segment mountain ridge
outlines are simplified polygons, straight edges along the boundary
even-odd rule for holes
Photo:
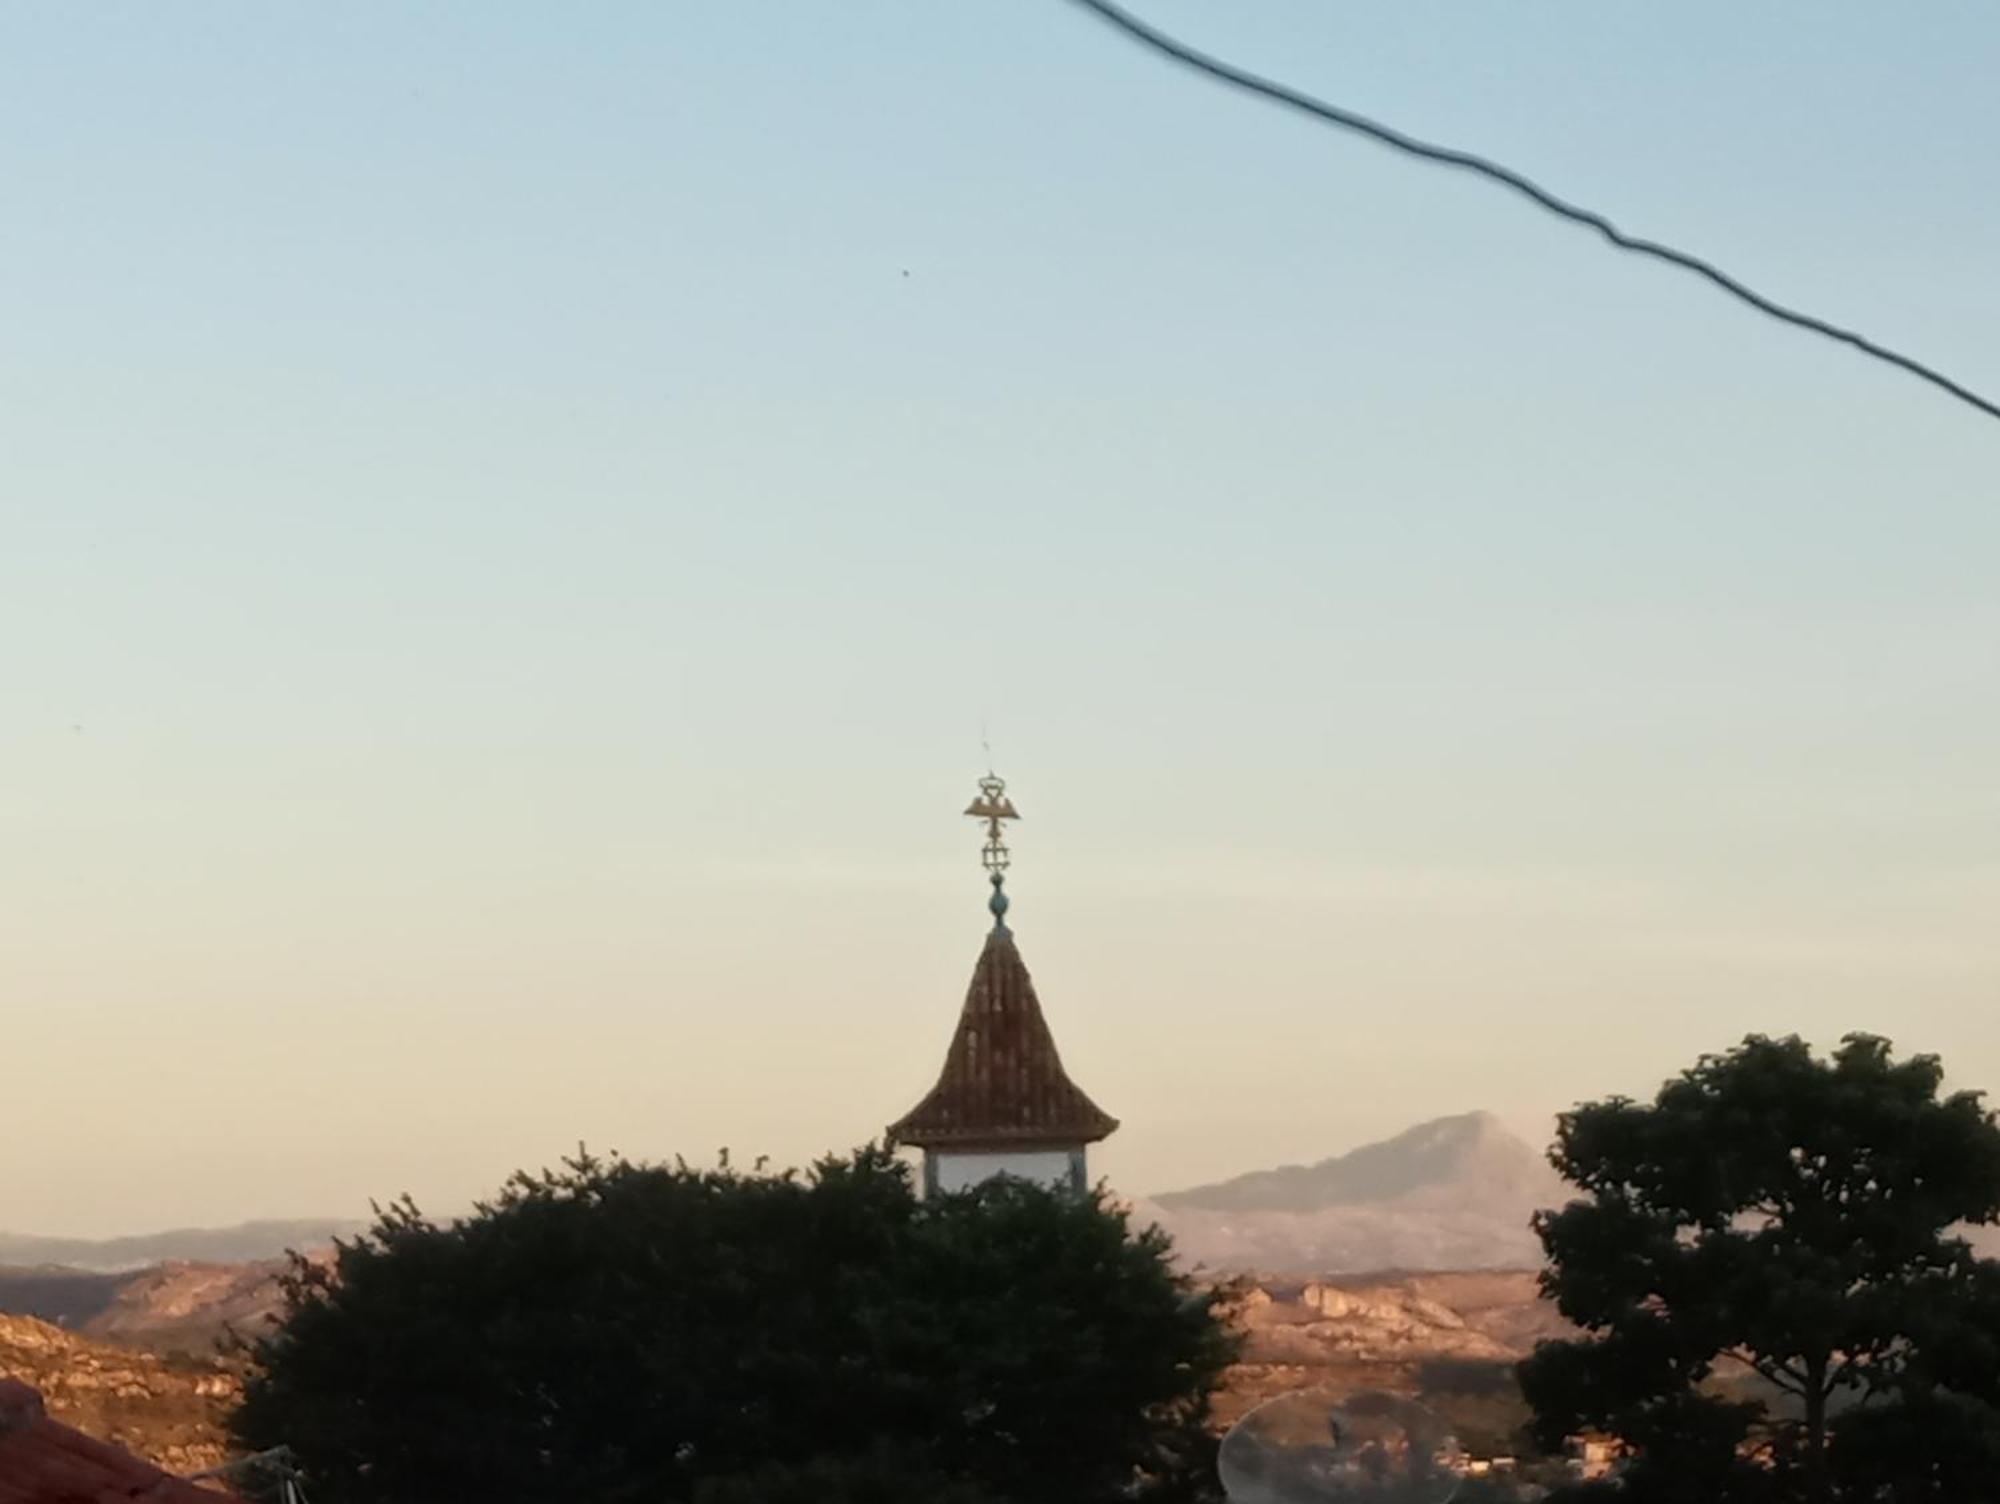
[[[1563,1204],[1571,1193],[1544,1157],[1489,1112],[1471,1112],[1423,1122],[1398,1134],[1315,1162],[1261,1170],[1153,1197],[1138,1208],[1172,1236],[1183,1263],[1231,1272],[1350,1274],[1376,1270],[1441,1271],[1535,1269],[1542,1263],[1542,1251],[1529,1223],[1536,1209]]]
[[[350,1219],[261,1219],[221,1228],[182,1228],[153,1233],[101,1239],[51,1237],[0,1231],[0,1263],[19,1267],[56,1266],[70,1270],[105,1273],[126,1271],[164,1263],[246,1263],[280,1258],[293,1248],[304,1252],[363,1230],[368,1224]]]
[[[1511,1132],[1491,1112],[1475,1111],[1422,1122],[1395,1135],[1304,1166],[1296,1164],[1250,1172],[1201,1186],[1156,1195],[1150,1199],[1163,1207],[1234,1211],[1315,1212],[1342,1205],[1374,1204],[1406,1199],[1440,1187],[1462,1188],[1468,1179],[1476,1176],[1536,1189],[1558,1182],[1554,1172],[1531,1146]]]

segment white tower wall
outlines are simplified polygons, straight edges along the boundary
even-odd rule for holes
[[[936,1151],[926,1156],[926,1189],[947,1193],[963,1190],[1005,1173],[1038,1184],[1082,1190],[1086,1186],[1085,1153],[1082,1146],[1071,1148],[993,1152]]]

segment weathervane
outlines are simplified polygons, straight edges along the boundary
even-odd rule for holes
[[[1004,919],[1009,903],[1003,887],[1006,871],[1010,864],[1010,852],[1004,840],[1002,822],[1020,818],[1012,802],[1005,794],[1005,781],[990,771],[978,783],[980,794],[965,810],[964,814],[986,821],[987,838],[982,851],[982,863],[994,891],[987,907],[994,916],[996,933],[1009,933]]]

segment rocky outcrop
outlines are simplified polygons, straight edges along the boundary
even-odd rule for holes
[[[49,1416],[86,1434],[114,1444],[179,1476],[220,1463],[226,1454],[223,1424],[239,1393],[238,1380],[215,1361],[174,1360],[93,1341],[34,1318],[0,1315],[0,1377],[19,1379],[40,1392]]]
[[[1412,1364],[1440,1359],[1514,1361],[1530,1352],[1535,1341],[1569,1330],[1550,1304],[1540,1299],[1536,1276],[1526,1271],[1448,1273],[1361,1279],[1331,1277],[1302,1281],[1261,1280],[1248,1287],[1238,1318],[1247,1335],[1245,1361]]]
[[[113,1299],[84,1326],[89,1334],[158,1351],[204,1356],[214,1352],[218,1341],[230,1330],[245,1338],[260,1335],[283,1306],[279,1278],[287,1266],[280,1261],[236,1265],[171,1263],[138,1271],[121,1284]]]
[[[1257,1280],[1247,1285],[1235,1313],[1245,1344],[1218,1407],[1225,1422],[1265,1397],[1305,1388],[1381,1389],[1428,1399],[1464,1394],[1484,1402],[1518,1406],[1510,1368],[1540,1340],[1571,1334],[1571,1329],[1540,1295],[1534,1273],[1525,1271],[1470,1271],[1403,1276]]]

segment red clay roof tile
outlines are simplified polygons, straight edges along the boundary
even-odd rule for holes
[[[233,1496],[176,1479],[129,1453],[49,1419],[37,1391],[17,1380],[0,1379],[0,1504],[226,1504]]]
[[[939,1081],[919,1104],[887,1130],[893,1143],[930,1148],[989,1149],[1029,1146],[1070,1146],[1099,1141],[1116,1129],[1118,1121],[1102,1111],[1067,1076],[1024,963],[1009,931],[997,928],[989,936],[977,963]]]

